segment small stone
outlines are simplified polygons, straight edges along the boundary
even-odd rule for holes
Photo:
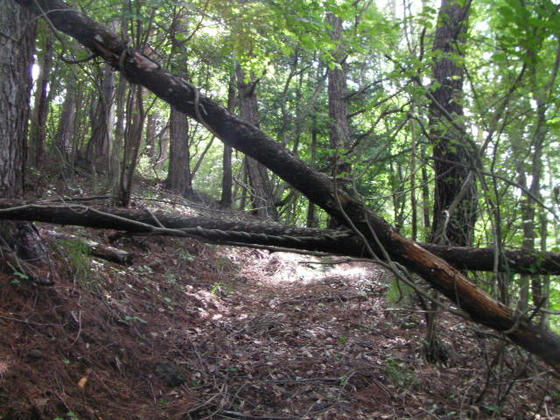
[[[28,356],[33,359],[43,359],[44,357],[44,355],[42,351],[38,349],[32,349],[28,352]]]

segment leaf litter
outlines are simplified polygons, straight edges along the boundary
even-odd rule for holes
[[[556,418],[559,414],[560,384],[545,366],[486,331],[444,313],[439,335],[449,348],[450,358],[446,365],[429,365],[421,355],[425,331],[424,315],[409,303],[388,300],[391,276],[374,264],[242,248],[222,247],[177,238],[131,237],[83,228],[56,228],[65,232],[96,238],[135,254],[134,266],[125,267],[94,258],[70,259],[67,245],[48,242],[58,280],[53,287],[36,286],[1,273],[0,277],[0,418],[191,419],[349,419]]]

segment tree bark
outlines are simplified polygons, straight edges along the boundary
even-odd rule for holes
[[[28,126],[30,112],[29,103],[31,87],[31,70],[35,28],[32,14],[29,10],[18,7],[12,0],[5,0],[0,15],[0,176],[0,198],[12,198],[22,196],[24,189],[24,180]],[[45,262],[45,251],[35,228],[31,223],[7,221],[0,219],[0,271],[13,272],[13,266],[35,280],[39,280],[40,274],[36,272],[35,268]]]
[[[276,210],[272,184],[266,167],[254,159],[246,155],[245,163],[249,184],[251,188],[251,196],[254,212],[258,216],[264,218],[270,217],[274,219],[278,219],[278,214]],[[238,90],[239,96],[239,108],[241,117],[247,122],[258,128],[260,119],[259,115],[256,88],[258,81],[253,76],[249,82],[245,82],[245,74],[239,63],[236,68]]]
[[[66,95],[62,106],[62,110],[58,124],[57,132],[55,136],[55,148],[58,152],[62,162],[62,165],[65,166],[69,163],[72,150],[72,139],[74,135],[75,118],[76,110],[76,100],[73,83],[66,87]]]
[[[232,208],[233,204],[233,179],[232,156],[232,147],[224,143],[223,158],[223,164],[222,187],[220,206],[226,209]],[[228,90],[228,95],[227,108],[231,113],[234,110],[236,101],[235,99],[236,95],[235,84],[235,76],[232,72],[229,83]]]
[[[143,87],[137,84],[130,92],[127,107],[127,115],[124,136],[124,143],[119,181],[117,201],[122,207],[127,207],[130,203],[134,173],[137,165],[142,139],[145,115],[143,104]]]
[[[36,84],[37,87],[34,104],[33,113],[31,120],[30,140],[31,148],[31,161],[35,167],[40,166],[44,160],[46,152],[46,145],[45,141],[46,137],[47,119],[49,107],[48,94],[49,81],[52,65],[53,42],[49,27],[44,30],[42,50],[40,57],[40,69]]]
[[[99,243],[95,241],[86,239],[70,234],[66,234],[48,230],[40,229],[40,236],[56,240],[65,240],[77,242],[83,245],[86,251],[93,256],[99,258],[122,265],[132,265],[134,255],[126,251]]]
[[[317,126],[317,117],[313,114],[312,120],[311,137],[310,154],[311,160],[310,165],[315,166],[316,164],[317,154],[318,140],[318,136],[319,132]],[[315,228],[319,226],[319,222],[317,216],[316,206],[313,202],[308,200],[308,205],[306,219],[306,226],[309,228]]]
[[[31,13],[27,10],[19,8],[12,0],[5,0],[0,17],[0,62],[0,122],[0,197],[13,198],[23,194],[24,172],[28,128],[29,110],[29,98],[31,87],[31,77],[32,51],[35,33],[29,23],[32,19]]]
[[[128,49],[125,43],[104,27],[80,12],[74,10],[61,0],[16,0],[20,4],[30,8],[38,14],[47,12],[53,25],[73,37],[124,73],[130,82],[141,84],[179,110],[202,123],[224,142],[259,161],[328,212],[333,217],[345,221],[363,236],[364,240],[378,255],[382,255],[381,247],[396,261],[422,276],[434,288],[441,292],[471,316],[472,320],[501,332],[515,343],[538,356],[556,370],[560,372],[560,337],[496,301],[470,281],[460,272],[416,243],[405,238],[383,219],[370,211],[340,188],[336,188],[327,176],[316,171],[300,160],[253,125],[240,119],[212,100],[199,93],[198,89],[181,78],[167,72],[139,52]]]
[[[463,84],[464,72],[462,63],[457,61],[456,57],[464,57],[463,47],[467,26],[470,2],[464,5],[457,0],[442,0],[438,16],[438,21],[433,48],[434,52],[442,54],[436,56],[432,65],[433,77],[438,86],[430,97],[429,118],[429,128],[433,151],[435,182],[433,222],[430,242],[447,245],[472,246],[474,226],[477,217],[476,184],[473,178],[469,176],[473,162],[473,152],[465,145],[463,125],[461,120],[463,116]]]
[[[185,196],[192,195],[193,190],[190,160],[189,140],[189,127],[187,116],[176,109],[172,108],[170,114],[169,127],[170,125],[169,138],[169,158],[168,175],[165,184],[166,188],[179,194]],[[179,41],[177,37],[177,33],[186,33],[180,14],[176,14],[170,28],[170,37],[172,46],[171,53],[184,58],[185,56],[184,42]],[[184,70],[187,66],[186,60],[183,60],[183,66],[173,66],[178,74],[182,74],[185,79],[188,79],[188,75]]]
[[[327,21],[332,27],[330,35],[332,41],[336,44],[336,48],[333,54],[336,61],[333,66],[329,66],[327,71],[328,85],[329,122],[330,136],[330,147],[334,152],[335,160],[332,168],[333,176],[341,176],[348,177],[350,168],[348,164],[340,159],[340,154],[350,146],[350,141],[351,131],[348,118],[349,112],[347,81],[347,74],[344,68],[345,54],[345,49],[343,43],[343,22],[341,18],[330,12],[327,15]]]
[[[223,240],[243,243],[321,252],[352,257],[367,257],[368,255],[363,243],[352,231],[304,228],[296,228],[279,224],[263,223],[251,221],[230,221],[205,217],[187,217],[176,214],[158,212],[152,213],[143,210],[123,209],[108,207],[98,208],[67,204],[39,203],[29,203],[13,200],[0,200],[0,215],[3,219],[37,221],[65,225],[73,225],[118,230],[141,234],[146,233],[153,233],[153,228],[159,226],[156,220],[168,229],[185,229],[200,228],[206,230],[218,230],[237,233],[231,237],[222,236]],[[452,247],[430,244],[419,244],[424,248],[461,270],[484,271],[494,271],[495,248],[485,248]],[[507,250],[504,255],[497,269],[514,273],[560,274],[560,253],[548,252],[527,252],[523,250]],[[209,240],[219,240],[219,235],[212,236],[200,230],[195,232],[199,237]],[[181,232],[168,231],[159,234],[183,236]],[[259,237],[263,233],[270,237]]]
[[[435,182],[434,193],[433,220],[430,242],[446,245],[471,246],[473,242],[477,208],[476,184],[470,169],[474,159],[470,155],[474,152],[464,145],[463,112],[463,82],[464,72],[462,63],[456,57],[464,57],[463,48],[470,6],[470,2],[462,3],[458,0],[442,0],[438,15],[438,21],[433,48],[435,55],[432,65],[434,83],[438,87],[427,96],[430,101],[429,112],[429,129],[433,150]],[[438,337],[437,331],[438,307],[435,295],[430,305],[432,309],[426,311],[427,333],[425,347],[425,355],[429,362],[445,362],[447,351],[444,344]],[[428,304],[423,302],[424,309],[428,309]]]
[[[350,177],[351,168],[349,163],[345,160],[343,155],[350,145],[350,141],[351,131],[349,123],[349,111],[347,81],[347,74],[344,68],[345,54],[346,54],[343,42],[343,20],[331,12],[327,13],[327,20],[331,27],[330,38],[335,43],[336,47],[333,53],[335,60],[334,66],[329,66],[327,71],[328,83],[329,135],[330,148],[333,154],[333,159],[331,163],[331,173],[334,179],[339,183],[344,185]],[[343,221],[330,217],[328,225],[333,228],[339,226]]]
[[[94,114],[91,121],[92,127],[92,134],[87,146],[86,155],[86,159],[96,171],[106,172],[110,165],[110,159],[113,147],[114,131],[114,100],[115,96],[114,75],[112,70],[109,65],[104,65],[100,77],[100,82],[98,88],[99,97],[96,104]]]
[[[165,184],[166,188],[181,195],[186,196],[192,193],[192,182],[190,170],[190,163],[189,144],[188,140],[189,136],[188,132],[189,128],[187,116],[172,107],[170,114],[170,139],[168,175]]]

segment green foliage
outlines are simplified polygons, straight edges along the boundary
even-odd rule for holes
[[[410,306],[414,305],[415,292],[411,287],[396,279],[397,278],[392,278],[387,289],[385,293],[387,300],[397,307]]]
[[[419,382],[419,381],[415,374],[407,367],[406,363],[402,361],[395,357],[389,356],[385,361],[385,371],[388,376],[394,384],[400,387],[408,389],[413,389]]]
[[[212,284],[211,294],[216,298],[220,298],[229,294],[233,292],[234,289],[232,285],[227,285],[222,282],[216,282]]]
[[[89,288],[93,288],[97,286],[97,278],[96,274],[92,272],[91,266],[90,249],[82,240],[67,239],[58,241],[58,245],[63,256],[67,259],[68,263],[67,267],[73,275],[76,280],[84,286]]]
[[[431,228],[434,176],[430,127],[430,96],[443,86],[432,77],[433,63],[446,57],[466,70],[461,99],[465,114],[452,116],[454,124],[464,128],[464,137],[480,149],[481,172],[475,177],[479,193],[475,245],[493,246],[496,240],[510,247],[522,247],[527,237],[526,208],[533,206],[535,213],[531,220],[536,239],[546,230],[546,248],[558,246],[558,223],[552,212],[558,213],[560,122],[558,115],[560,93],[555,75],[560,17],[555,1],[487,0],[472,3],[462,54],[432,50],[440,5],[426,1],[406,9],[385,10],[374,2],[342,0],[260,0],[256,1],[200,0],[179,3],[168,0],[149,0],[117,3],[103,0],[87,10],[96,20],[116,25],[134,48],[148,45],[154,50],[150,56],[172,71],[186,76],[209,96],[226,104],[230,79],[238,62],[249,78],[252,72],[258,78],[257,93],[261,128],[304,161],[330,175],[335,158],[352,165],[347,189],[409,236],[415,231],[419,239],[426,240]],[[74,153],[83,157],[93,133],[92,120],[99,95],[101,62],[93,59],[79,66],[57,66],[48,85],[51,99],[47,131],[49,148],[52,152],[65,98],[74,93],[78,99],[73,136]],[[159,154],[160,146],[165,147],[169,107],[148,93],[144,103],[154,121],[155,133],[140,154],[138,174],[159,183],[167,176],[167,163]],[[340,69],[346,74],[351,131],[351,147],[332,148],[329,137],[332,126],[329,115],[327,70]],[[221,193],[223,145],[214,140],[194,177],[194,188],[218,199]],[[282,222],[306,225],[308,200],[273,176],[277,198],[286,204],[281,208]],[[92,286],[94,279],[87,251],[77,244],[64,244],[70,267],[79,281]],[[191,169],[195,166],[212,137],[200,124],[189,125]],[[55,53],[82,59],[87,53],[65,39],[54,39]],[[393,303],[409,302],[414,295],[406,286],[392,283],[386,294]],[[233,171],[236,182],[236,205],[240,201],[243,182],[243,154],[233,153]],[[540,206],[526,195],[540,163],[537,198],[549,208],[539,216]],[[333,41],[328,13],[340,17],[343,22],[342,41]],[[550,307],[560,309],[560,299],[556,278],[551,278]],[[184,249],[176,255],[186,264],[197,258]],[[437,129],[447,136],[456,128],[444,120]],[[512,302],[518,298],[519,286],[514,280],[510,291]],[[328,218],[320,209],[316,217],[325,228]],[[47,25],[39,27],[41,41],[46,36]],[[545,130],[542,142],[536,142],[538,130]],[[448,153],[456,153],[460,148],[450,143]],[[551,316],[551,325],[558,327],[558,317]],[[337,57],[337,48],[344,51],[344,58]],[[412,226],[414,212],[417,226]]]
[[[72,411],[68,411],[66,414],[66,417],[56,417],[52,420],[78,420],[80,419],[78,415]]]
[[[143,324],[147,324],[147,322],[145,320],[138,316],[133,316],[127,315],[121,320],[124,322],[128,324],[131,324],[135,322],[139,322]]]
[[[27,274],[16,271],[14,271],[13,275],[15,276],[10,282],[11,285],[15,287],[17,287],[21,286],[21,281],[24,280],[29,280],[29,276]]]

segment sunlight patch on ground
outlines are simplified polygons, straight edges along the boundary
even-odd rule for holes
[[[268,266],[268,270],[271,275],[266,277],[266,282],[273,285],[279,285],[296,284],[307,285],[317,283],[323,281],[328,277],[340,277],[350,281],[359,281],[372,277],[372,265],[360,263],[332,263],[328,260],[330,259],[291,253],[275,253],[270,259]],[[331,257],[331,261],[335,261]]]
[[[8,360],[0,360],[0,377],[2,377],[7,373],[9,368],[11,364]]]

